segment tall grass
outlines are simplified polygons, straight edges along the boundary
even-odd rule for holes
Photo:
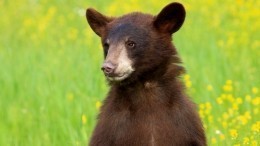
[[[87,145],[95,124],[100,103],[105,97],[108,88],[100,68],[103,58],[99,39],[88,26],[84,16],[86,7],[93,7],[106,14],[117,16],[133,11],[139,11],[156,14],[167,4],[171,2],[166,0],[141,2],[136,0],[128,0],[123,2],[118,0],[107,1],[95,0],[87,1],[80,0],[76,1],[22,0],[14,2],[3,0],[0,4],[0,101],[0,145],[6,146],[11,145],[23,146],[32,145]],[[198,109],[206,130],[209,145],[259,145],[260,134],[259,93],[260,82],[259,78],[260,35],[260,2],[256,0],[249,1],[239,0],[230,0],[196,1],[187,0],[181,1],[187,9],[187,17],[182,29],[174,35],[173,39],[188,73],[184,77],[184,81],[187,87],[187,91],[198,105]]]

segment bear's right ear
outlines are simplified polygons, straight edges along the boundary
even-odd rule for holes
[[[185,10],[182,4],[175,2],[173,3],[172,3],[163,8],[159,14],[155,17],[154,23],[154,27],[161,32],[166,33],[172,34],[173,33],[179,30],[179,29],[182,25],[184,21],[185,17]]]
[[[107,24],[113,20],[113,18],[111,18],[107,17],[102,14],[91,8],[88,8],[86,12],[86,17],[89,24],[93,31],[99,36],[101,36],[104,31]]]

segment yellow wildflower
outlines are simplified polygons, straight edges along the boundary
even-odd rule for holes
[[[208,118],[209,123],[212,123],[213,121],[213,116],[211,115],[209,115]]]
[[[258,146],[258,142],[255,140],[253,140],[251,144],[253,146]]]
[[[202,119],[206,117],[205,116],[203,110],[199,110],[199,114]]]
[[[231,116],[235,115],[234,114],[234,110],[231,108],[228,109],[228,114]]]
[[[244,113],[246,114],[244,115],[247,119],[251,119],[250,111],[249,113],[248,111]]]
[[[87,120],[87,118],[85,114],[84,113],[81,117],[82,123],[84,126],[86,124]]]
[[[225,112],[223,115],[223,117],[225,120],[229,118],[229,115]]]
[[[216,138],[212,138],[211,140],[212,144],[216,144],[217,141]]]
[[[42,21],[42,22],[38,24],[38,28],[39,32],[42,32],[40,33],[44,32],[47,26],[47,21]]]
[[[225,140],[225,135],[224,134],[220,134],[220,138],[221,140]]]
[[[208,91],[212,91],[213,89],[212,85],[207,85],[207,89]]]
[[[244,138],[243,139],[243,144],[249,144],[249,140],[251,140],[247,137],[246,137]]]
[[[189,88],[192,86],[192,82],[190,80],[190,75],[186,74],[185,76],[184,74],[184,79],[186,87]]]
[[[49,8],[46,16],[45,16],[41,19],[40,20],[38,25],[38,29],[40,33],[45,32],[46,29],[50,21],[53,17],[56,12],[56,7],[53,6]]]
[[[100,108],[102,104],[100,101],[97,101],[96,104],[96,109],[100,109]]]
[[[241,97],[237,97],[239,98],[236,98],[236,103],[238,104],[242,104],[243,101]]]
[[[248,121],[248,118],[245,116],[239,116],[238,119],[242,124],[242,125],[246,125]]]
[[[192,82],[190,81],[186,81],[185,84],[187,88],[190,88],[192,86]]]
[[[253,111],[253,112],[255,115],[259,113],[259,109],[257,108],[256,107]]]
[[[203,104],[199,104],[199,109],[204,110],[205,109],[205,105],[202,103]]]
[[[231,85],[232,84],[232,80],[227,80],[226,83],[227,85]]]
[[[223,88],[223,90],[229,92],[233,90],[233,87],[230,85],[224,85]]]
[[[78,30],[75,28],[70,28],[70,29],[67,35],[68,39],[73,40],[75,40],[77,38],[78,34]]]
[[[209,114],[212,108],[211,104],[209,103],[211,102],[207,102],[205,105],[205,114]]]
[[[26,19],[25,19],[23,23],[24,26],[27,27],[31,27],[33,23],[33,20],[30,18]]]
[[[56,12],[56,7],[52,6],[48,9],[47,15],[53,16]]]
[[[241,6],[242,5],[244,4],[243,1],[244,0],[236,0],[236,3]]]
[[[227,122],[223,121],[222,124],[223,128],[227,128]]]
[[[228,94],[227,96],[227,100],[229,100],[232,104],[235,100],[235,99],[232,94]]]
[[[72,93],[68,93],[67,96],[67,100],[72,101],[74,98],[74,94]]]
[[[247,102],[250,102],[251,100],[251,96],[250,95],[246,95],[245,99],[246,99]]]
[[[256,94],[258,93],[258,88],[257,87],[253,87],[252,90],[253,93]]]
[[[232,139],[236,139],[238,137],[238,133],[236,129],[231,129],[229,132]]]
[[[223,102],[222,98],[220,97],[219,96],[216,100],[218,104],[222,104]]]
[[[252,102],[253,105],[258,106],[260,103],[260,97],[257,97],[253,99]]]
[[[210,102],[206,102],[205,107],[206,105],[206,109],[211,110],[212,108],[211,103]]]
[[[221,94],[221,98],[224,99],[228,98],[227,97],[227,95],[225,94]]]
[[[227,92],[231,92],[233,90],[232,81],[233,80],[227,80],[225,85],[223,86],[223,90]]]
[[[185,76],[184,74],[184,79],[185,81],[190,80],[190,75],[186,74]]]
[[[235,103],[232,104],[232,109],[234,110],[238,110],[238,105]]]
[[[260,121],[256,122],[256,123],[252,125],[251,130],[254,132],[259,133],[260,131]]]

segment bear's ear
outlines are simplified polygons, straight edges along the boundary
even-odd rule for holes
[[[102,14],[91,8],[88,8],[86,11],[86,17],[89,24],[93,31],[99,36],[101,36],[104,31],[107,24],[108,23],[112,21],[114,19],[106,16],[105,16]]]
[[[184,21],[185,17],[185,10],[182,4],[174,2],[175,3],[172,3],[163,8],[159,14],[155,17],[154,24],[155,28],[159,30],[161,32],[165,33],[169,33],[171,34],[179,30],[179,29],[182,25]]]

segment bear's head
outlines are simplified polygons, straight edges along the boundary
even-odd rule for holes
[[[136,12],[124,15],[120,17],[108,17],[91,8],[87,9],[86,16],[90,26],[97,35],[101,37],[101,41],[103,46],[105,59],[101,69],[102,69],[106,77],[111,83],[116,82],[127,82],[139,80],[146,78],[156,72],[165,70],[172,59],[172,56],[176,55],[176,51],[171,42],[172,36],[173,33],[179,30],[183,23],[185,18],[185,8],[179,3],[171,3],[162,9],[160,13],[156,16]]]

